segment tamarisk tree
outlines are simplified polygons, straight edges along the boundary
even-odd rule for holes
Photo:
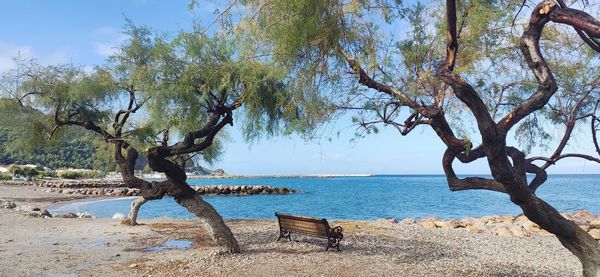
[[[224,147],[218,136],[227,125],[233,125],[235,117],[241,119],[246,138],[254,138],[261,134],[271,134],[278,130],[290,131],[304,129],[309,122],[302,119],[302,110],[287,96],[283,72],[276,67],[253,60],[236,59],[235,37],[216,35],[209,37],[198,31],[180,34],[170,40],[152,34],[150,29],[129,24],[125,32],[129,38],[110,59],[107,66],[97,67],[90,72],[71,66],[39,66],[33,62],[25,63],[9,73],[19,84],[3,92],[1,118],[29,122],[20,140],[45,138],[60,139],[65,128],[83,128],[97,135],[113,148],[115,159],[127,187],[139,189],[142,197],[133,204],[136,209],[146,201],[171,196],[181,205],[197,216],[216,244],[226,252],[239,252],[240,248],[234,236],[214,207],[207,203],[186,183],[185,161],[196,154],[207,160],[215,159]],[[151,170],[166,174],[165,181],[147,181],[134,175],[134,165],[140,154],[146,156]],[[296,93],[293,99],[295,103],[302,103],[301,98]]]
[[[278,1],[244,1],[246,11],[238,25],[254,38],[255,51],[288,68],[293,78],[330,100],[331,111],[355,112],[354,120],[362,134],[376,132],[378,124],[393,126],[403,135],[408,135],[419,126],[429,126],[446,146],[441,163],[451,190],[483,189],[507,194],[529,219],[556,236],[563,245],[580,259],[584,276],[600,276],[600,245],[588,234],[535,194],[548,177],[545,170],[565,158],[579,158],[599,163],[600,156],[594,153],[565,152],[574,132],[589,134],[589,123],[593,139],[585,141],[597,150],[599,83],[600,21],[581,9],[591,8],[586,1],[568,7],[561,1],[545,1],[528,8],[525,2],[475,0],[403,4],[399,1],[282,0]],[[470,163],[482,159],[487,160],[492,178],[473,177],[459,178],[453,168],[455,162]],[[557,145],[549,155],[530,155],[536,151],[544,151],[557,141]],[[562,130],[560,135],[548,133],[543,126]],[[507,141],[508,135],[515,135],[519,144],[514,146]]]

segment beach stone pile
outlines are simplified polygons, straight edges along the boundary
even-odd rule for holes
[[[9,209],[29,217],[34,217],[51,218],[52,216],[47,209],[41,209],[40,208],[27,205],[23,205],[17,206],[16,203],[4,199],[0,199],[0,208],[5,209]]]
[[[199,194],[204,195],[225,195],[229,194],[240,195],[272,194],[283,194],[298,193],[295,190],[283,187],[274,187],[263,185],[255,185],[253,186],[247,185],[227,186],[221,185],[216,186],[197,186],[193,187]]]
[[[494,215],[477,218],[471,217],[456,220],[444,220],[434,217],[428,217],[417,220],[410,218],[404,219],[399,222],[395,219],[381,219],[382,222],[394,223],[394,221],[405,225],[418,224],[427,229],[456,230],[461,230],[477,234],[488,234],[507,237],[553,236],[552,234],[542,229],[523,215],[514,216],[510,215],[505,216]],[[581,210],[573,213],[560,213],[567,218],[573,221],[597,240],[600,240],[600,216],[594,215],[591,211]]]
[[[140,190],[133,188],[127,188],[123,182],[119,181],[88,180],[76,181],[44,181],[31,181],[27,182],[17,181],[8,181],[1,183],[3,184],[33,186],[43,188],[48,192],[53,192],[74,195],[83,195],[96,196],[115,197],[140,196]],[[225,185],[214,185],[210,186],[191,186],[201,195],[245,195],[268,194],[284,194],[297,193],[296,190],[283,187],[274,187],[263,185],[237,185],[233,186]]]

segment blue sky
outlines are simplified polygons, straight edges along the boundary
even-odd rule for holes
[[[125,22],[125,17],[130,18],[135,24],[151,26],[156,31],[173,33],[180,29],[189,29],[194,19],[208,24],[214,19],[213,11],[216,6],[212,3],[201,5],[191,13],[187,8],[188,0],[159,1],[155,0],[116,0],[94,1],[64,0],[45,1],[21,0],[17,1],[2,1],[0,17],[0,72],[14,67],[10,58],[20,53],[27,57],[36,57],[42,64],[71,63],[83,66],[103,63],[105,59],[124,38],[120,31]],[[444,146],[429,128],[417,129],[407,137],[401,137],[394,128],[383,128],[381,133],[351,142],[355,129],[350,126],[350,118],[346,116],[328,125],[322,140],[306,142],[298,137],[273,137],[250,145],[244,142],[238,129],[229,127],[230,141],[221,160],[214,165],[232,174],[296,174],[341,173],[411,174],[442,173],[441,160]],[[578,160],[566,160],[551,169],[549,173],[600,173],[600,166]],[[458,173],[488,173],[486,161],[461,166],[455,165]],[[593,151],[584,130],[569,149],[586,152]]]

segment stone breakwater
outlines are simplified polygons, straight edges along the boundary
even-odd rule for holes
[[[418,224],[427,229],[452,230],[464,231],[476,234],[488,234],[507,237],[553,236],[552,234],[542,229],[536,224],[523,215],[514,216],[510,215],[504,216],[494,215],[477,218],[470,217],[457,220],[444,220],[433,217],[428,217],[416,220],[417,219],[407,218],[400,221],[394,218],[390,219],[380,219],[379,222],[395,223],[407,225]],[[571,213],[560,213],[567,218],[573,221],[597,240],[600,240],[600,216],[592,214],[591,211],[581,210]]]
[[[133,188],[127,188],[123,182],[117,181],[93,181],[87,180],[85,181],[39,181],[23,182],[11,181],[1,182],[0,184],[13,185],[33,186],[44,190],[48,192],[52,192],[68,194],[113,197],[140,196],[140,190]],[[296,193],[299,191],[283,187],[274,187],[263,185],[239,185],[233,186],[215,185],[209,186],[191,186],[201,195],[246,195],[269,194],[285,194]]]

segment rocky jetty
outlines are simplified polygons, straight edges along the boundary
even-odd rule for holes
[[[477,218],[471,217],[456,220],[444,220],[434,217],[429,217],[418,219],[407,218],[400,221],[394,218],[390,219],[381,219],[378,221],[393,224],[395,223],[407,225],[418,224],[427,229],[454,230],[460,230],[477,234],[488,234],[507,237],[553,236],[552,234],[542,229],[523,215],[514,216],[510,215],[505,216],[494,215]],[[583,210],[572,213],[563,212],[562,215],[578,224],[584,230],[597,240],[600,240],[600,216],[592,214],[592,212]]]
[[[44,189],[48,192],[54,192],[68,194],[113,197],[138,196],[140,195],[139,189],[131,188],[127,188],[123,182],[117,181],[88,180],[80,181],[47,181],[42,181],[21,182],[15,181],[5,181],[0,184],[15,185],[20,185],[38,187]],[[234,186],[218,185],[210,186],[191,186],[201,195],[245,195],[268,194],[284,194],[297,193],[296,190],[283,187],[274,187],[263,185],[238,185]]]

